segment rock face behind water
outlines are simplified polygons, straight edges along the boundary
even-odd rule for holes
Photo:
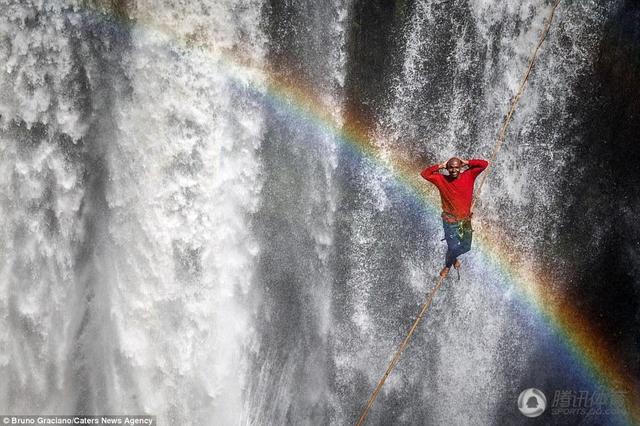
[[[416,192],[394,158],[422,167],[454,156],[487,158],[551,7],[546,1],[306,1],[244,0],[28,1],[5,1],[0,8],[0,375],[0,414],[152,414],[163,424],[353,424],[428,292],[445,256],[438,203]],[[616,375],[588,361],[594,352],[574,338],[580,328],[621,372],[626,389],[639,392],[640,227],[636,218],[640,187],[640,7],[631,0],[562,2],[474,214],[474,250],[465,256],[461,282],[447,281],[368,415],[368,424],[523,424],[516,400],[524,388],[542,389],[550,407],[556,391],[599,392],[597,377],[608,377],[605,388],[615,390]],[[544,424],[623,424],[621,414],[556,416],[544,412]],[[579,313],[565,326],[526,290],[531,288],[550,297],[547,302]]]

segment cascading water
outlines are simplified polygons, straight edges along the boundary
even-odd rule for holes
[[[409,151],[411,155],[431,160],[425,166],[458,155],[464,158],[486,157],[491,151],[501,119],[517,87],[551,6],[542,2],[444,2],[417,2],[404,28],[404,45],[399,77],[393,78],[393,95],[378,119],[381,133],[389,136],[380,143],[381,152]],[[534,336],[521,312],[511,312],[515,297],[510,280],[499,271],[488,269],[475,253],[468,256],[462,283],[444,289],[425,326],[428,330],[414,349],[396,372],[402,379],[386,385],[389,399],[412,400],[414,405],[396,413],[378,412],[382,424],[423,421],[427,424],[492,424],[496,407],[502,403],[514,377],[522,374],[534,345],[527,345]],[[549,40],[510,131],[511,139],[492,169],[493,176],[477,206],[476,232],[483,233],[483,221],[504,228],[506,235],[518,235],[515,249],[523,253],[534,253],[553,232],[554,216],[562,188],[552,174],[541,172],[569,160],[570,152],[560,141],[568,136],[560,130],[569,119],[564,103],[591,53],[603,18],[600,7],[594,3],[561,12],[560,21],[581,22],[580,28],[557,28]],[[390,180],[386,174],[370,173],[367,179],[370,200],[381,212],[375,218],[369,205],[360,208],[372,220],[353,220],[357,233],[367,235],[369,243],[355,250],[354,269],[370,270],[370,266],[362,266],[362,257],[370,261],[373,244],[380,246],[380,261],[403,262],[394,266],[391,273],[405,272],[401,279],[381,275],[374,265],[365,294],[377,292],[374,287],[398,280],[393,293],[408,293],[412,299],[421,301],[432,284],[428,271],[438,271],[442,266],[442,250],[436,245],[423,246],[413,240],[398,251],[394,246],[398,233],[408,240],[421,239],[436,242],[443,237],[439,217],[435,215],[419,228],[404,218],[414,206],[393,194],[398,189],[384,183]],[[370,340],[357,350],[366,354],[366,347],[376,347],[383,353],[392,353],[398,340],[384,324],[383,312],[364,321]],[[367,363],[377,363],[377,369],[369,371],[369,387],[376,383],[388,360],[378,355],[367,355]],[[557,59],[563,37],[574,47],[564,52],[561,64]],[[358,274],[348,287],[359,288],[365,281]],[[409,300],[399,300],[396,311],[405,313]],[[538,256],[529,259],[522,267],[535,268]],[[384,307],[392,297],[386,294],[376,302]],[[532,217],[527,220],[504,221],[504,217]],[[361,323],[360,310],[355,308],[354,322]],[[554,119],[557,124],[548,129],[542,123]],[[379,403],[390,405],[398,402],[384,401],[386,392]],[[496,286],[508,291],[495,292]],[[359,290],[355,300],[363,299]],[[422,413],[413,407],[422,405]]]
[[[313,120],[307,120],[297,111],[298,105],[287,104],[274,97],[264,97],[265,130],[261,151],[264,179],[261,207],[253,219],[260,246],[258,285],[254,288],[255,318],[258,337],[253,362],[256,373],[249,388],[245,416],[247,424],[278,424],[299,423],[320,424],[327,421],[338,402],[331,391],[328,375],[331,319],[333,224],[337,200],[334,181],[338,139],[331,129]],[[348,5],[335,1],[321,2],[304,2],[298,5],[272,2],[265,12],[266,29],[269,36],[268,55],[273,78],[289,86],[303,85],[313,87],[314,98],[329,114],[328,121],[340,125],[343,99],[344,69],[345,19]]]
[[[109,313],[108,290],[99,258],[104,258],[106,221],[109,213],[106,197],[107,172],[106,151],[115,131],[111,113],[115,102],[125,94],[127,83],[122,80],[122,53],[128,43],[127,34],[75,12],[72,5],[49,3],[45,12],[40,3],[6,3],[2,10],[2,160],[2,244],[2,369],[5,379],[2,385],[2,410],[11,413],[92,410],[95,398],[103,398],[111,387],[106,382],[114,377],[103,368],[92,368],[103,363],[102,343],[109,340],[113,329],[108,321],[103,327],[98,325]],[[97,72],[107,68],[109,73]]]
[[[410,191],[390,159],[401,157],[422,167],[452,157],[487,157],[551,5],[548,1],[274,1],[251,0],[19,1],[0,0],[0,367],[0,414],[152,414],[160,424],[226,425],[353,424],[432,285],[445,253],[439,212]],[[548,320],[532,309],[480,239],[492,229],[511,246],[513,267],[523,271],[554,270],[551,285],[559,297],[577,297],[582,310],[609,323],[630,377],[637,377],[637,324],[637,268],[615,276],[617,287],[596,284],[612,278],[608,266],[638,257],[633,237],[639,233],[628,201],[640,185],[637,172],[585,184],[593,175],[605,176],[621,147],[633,163],[640,155],[624,143],[637,136],[636,106],[640,8],[625,0],[603,4],[594,0],[562,3],[513,121],[506,144],[493,166],[474,217],[476,247],[465,256],[461,281],[449,278],[377,399],[366,424],[522,424],[515,400],[523,387],[591,389],[596,387],[568,344],[559,341]],[[547,417],[554,424],[619,424],[620,416],[603,417]],[[620,213],[608,224],[611,204]],[[611,312],[597,308],[604,298]]]
[[[253,277],[257,242],[249,227],[249,214],[256,209],[261,180],[257,154],[262,132],[262,107],[248,91],[244,79],[259,87],[261,77],[232,67],[222,53],[232,48],[259,64],[264,53],[259,25],[261,3],[243,2],[138,4],[128,10],[79,4],[63,5],[19,4],[3,12],[3,157],[2,239],[3,295],[3,372],[11,379],[3,384],[2,412],[14,413],[88,413],[140,412],[156,414],[163,422],[203,424],[214,417],[221,423],[232,424],[242,409],[242,392],[248,367],[245,353],[253,340],[246,298]],[[206,39],[193,48],[189,42]]]

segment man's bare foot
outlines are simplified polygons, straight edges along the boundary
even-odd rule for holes
[[[453,265],[455,269],[459,270],[461,266],[461,264],[460,260],[456,259]]]
[[[445,278],[447,277],[450,269],[449,267],[445,267],[439,272],[440,277]]]

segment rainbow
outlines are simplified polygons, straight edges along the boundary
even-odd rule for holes
[[[92,14],[109,20],[112,24],[117,20],[129,28],[133,22],[138,28],[147,28],[168,35],[180,47],[186,49],[196,49],[209,55],[215,65],[227,68],[218,70],[236,81],[239,86],[246,88],[269,103],[308,123],[312,123],[324,132],[332,136],[350,151],[387,171],[394,177],[395,183],[417,200],[428,213],[436,215],[439,210],[439,200],[435,192],[420,176],[421,166],[410,159],[407,153],[398,152],[388,153],[380,147],[381,136],[374,137],[373,127],[365,118],[346,112],[341,123],[336,122],[329,106],[324,104],[313,88],[304,82],[280,77],[278,72],[263,65],[254,62],[236,52],[216,49],[203,42],[194,46],[193,38],[176,36],[181,33],[176,29],[141,16],[132,21],[104,10],[94,10]],[[627,424],[640,424],[640,391],[632,378],[626,374],[625,367],[602,334],[586,315],[577,310],[565,296],[555,292],[552,278],[543,271],[534,272],[510,250],[509,237],[483,223],[482,231],[476,234],[475,244],[488,263],[492,264],[514,288],[521,302],[548,325],[563,343],[566,350],[582,367],[587,376],[599,387],[609,392],[622,396],[624,408],[621,420]],[[244,70],[249,74],[261,76],[255,81],[237,77],[237,70]]]
[[[601,388],[623,396],[625,413],[625,424],[640,424],[640,393],[633,381],[626,373],[625,368],[616,358],[615,351],[588,318],[579,311],[562,295],[557,294],[551,278],[543,272],[534,272],[520,259],[516,257],[507,235],[483,223],[481,232],[476,233],[475,247],[480,249],[486,260],[494,265],[499,272],[513,285],[520,300],[546,323],[560,339],[571,356],[578,361],[590,378]],[[280,106],[298,115],[301,119],[317,123],[321,128],[335,136],[337,140],[392,174],[397,184],[419,201],[423,208],[433,215],[439,213],[440,205],[437,194],[420,175],[422,168],[404,159],[405,155],[390,155],[376,147],[370,131],[356,124],[356,120],[348,121],[341,127],[328,120],[328,114],[315,99],[313,93],[269,75],[270,84],[262,93]]]
[[[592,325],[587,317],[573,307],[571,303],[555,292],[552,279],[543,272],[533,273],[522,260],[516,257],[506,236],[484,223],[482,232],[476,233],[475,247],[480,249],[487,260],[494,264],[504,277],[512,283],[520,299],[547,323],[560,338],[569,352],[583,367],[596,384],[605,389],[624,395],[625,424],[640,424],[640,393],[632,380],[628,376],[622,363],[616,359],[615,350],[607,345],[604,336]],[[417,199],[429,213],[439,212],[440,205],[435,190],[431,190],[420,175],[422,168],[404,160],[404,156],[392,156],[389,162],[389,154],[377,149],[367,130],[348,121],[342,129],[321,118],[327,116],[326,111],[315,112],[320,106],[313,102],[313,95],[279,81],[267,87],[267,95],[305,120],[318,122],[322,128],[331,132],[339,141],[391,173],[398,184]]]

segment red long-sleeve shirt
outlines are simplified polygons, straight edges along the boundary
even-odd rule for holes
[[[457,176],[456,180],[439,173],[439,165],[435,165],[428,167],[421,172],[422,177],[435,185],[440,192],[443,212],[443,217],[446,221],[451,222],[467,219],[471,216],[471,206],[475,179],[488,165],[487,161],[480,159],[472,159],[468,161],[468,169]]]

